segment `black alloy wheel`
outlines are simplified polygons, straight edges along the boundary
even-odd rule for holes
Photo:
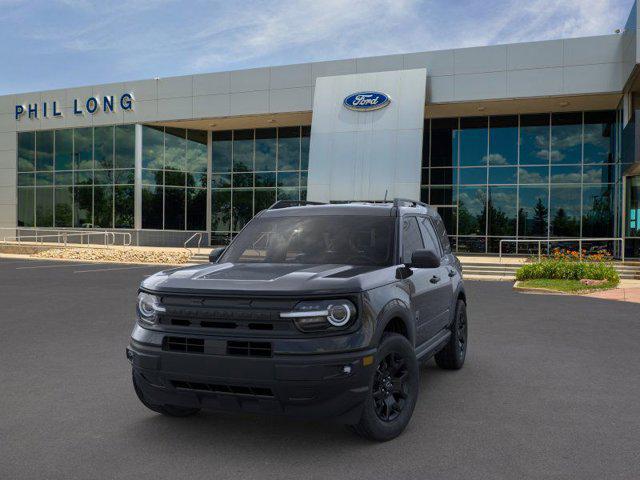
[[[376,414],[382,420],[386,422],[394,421],[401,413],[406,404],[409,393],[409,386],[407,381],[409,374],[407,360],[401,356],[398,352],[391,352],[379,363],[375,373],[374,382],[372,391]]]

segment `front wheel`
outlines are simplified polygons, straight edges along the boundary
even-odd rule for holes
[[[380,441],[390,440],[400,435],[409,423],[418,397],[419,385],[419,369],[417,360],[412,346],[406,338],[397,334],[384,334],[376,358],[376,367],[371,380],[368,394],[360,421],[351,428],[360,435],[371,440]]]
[[[452,370],[456,370],[462,368],[465,360],[468,340],[468,326],[466,310],[466,304],[462,299],[458,299],[457,303],[455,317],[451,329],[451,335],[445,347],[435,355],[435,359],[436,363],[440,368]]]
[[[136,374],[132,372],[132,378],[134,389],[141,403],[149,409],[153,411],[167,416],[176,417],[185,417],[193,415],[199,412],[200,408],[189,408],[172,405],[158,405],[150,403],[146,397],[145,397],[136,377]]]

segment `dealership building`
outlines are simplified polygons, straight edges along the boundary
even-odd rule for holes
[[[421,200],[438,208],[457,252],[487,253],[532,251],[538,240],[560,246],[604,247],[628,257],[640,257],[640,152],[635,114],[640,104],[638,12],[635,6],[623,31],[610,35],[381,56],[136,81],[0,96],[0,239],[30,232],[73,230],[131,232],[135,244],[177,246],[200,231],[204,244],[224,244],[261,210],[282,199],[331,202],[401,197]]]

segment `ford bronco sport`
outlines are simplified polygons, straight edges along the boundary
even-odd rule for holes
[[[419,363],[433,357],[442,369],[460,369],[464,363],[467,345],[466,300],[460,265],[452,253],[443,223],[434,208],[420,202],[399,199],[386,203],[319,204],[280,201],[255,216],[226,248],[213,250],[208,264],[162,271],[145,279],[140,286],[137,302],[137,320],[126,355],[132,365],[133,384],[140,401],[149,409],[172,417],[196,414],[201,408],[282,414],[310,418],[334,418],[350,426],[358,434],[379,441],[393,439],[407,427],[419,395]]]

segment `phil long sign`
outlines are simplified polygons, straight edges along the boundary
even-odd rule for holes
[[[134,97],[132,93],[125,93],[117,97],[112,95],[98,96],[92,96],[85,99],[74,99],[72,103],[72,112],[74,115],[95,114],[99,112],[109,113],[113,113],[117,111],[132,111],[133,107]],[[50,118],[63,117],[63,112],[62,105],[56,100],[49,102],[22,104],[15,105],[15,119],[18,121],[24,118],[34,119],[41,118]]]

